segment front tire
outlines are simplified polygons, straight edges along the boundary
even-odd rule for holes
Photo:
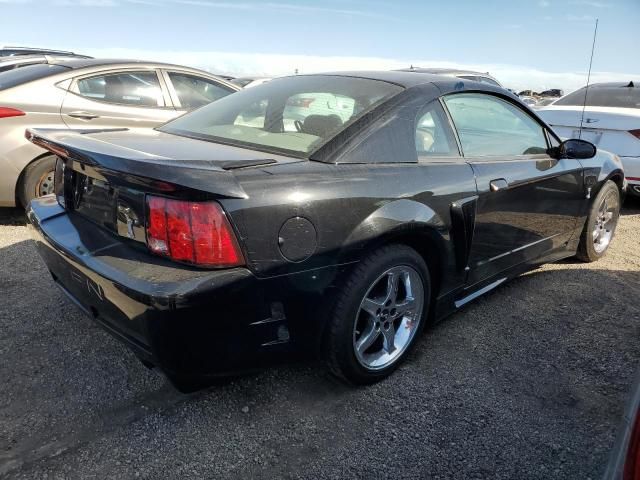
[[[598,260],[603,257],[608,249],[613,238],[618,221],[620,213],[621,200],[620,193],[616,184],[610,180],[607,180],[597,195],[593,202],[583,231],[581,237],[576,256],[580,260],[586,262],[593,262]]]
[[[26,208],[30,201],[34,199],[54,192],[54,178],[56,157],[52,155],[47,155],[29,164],[24,170],[21,184],[18,193],[19,200],[22,206]]]
[[[426,321],[431,299],[431,286],[429,270],[423,258],[413,249],[405,245],[396,244],[383,247],[373,252],[357,265],[340,289],[330,320],[326,342],[327,363],[330,370],[336,376],[353,384],[371,384],[389,376],[403,361],[413,346]]]

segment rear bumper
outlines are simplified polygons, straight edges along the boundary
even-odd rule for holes
[[[287,276],[274,279],[258,279],[249,270],[242,268],[215,271],[198,269],[172,263],[151,255],[147,251],[118,238],[77,215],[63,210],[51,196],[32,201],[28,211],[32,234],[38,249],[57,285],[87,314],[134,351],[142,359],[159,367],[171,378],[202,378],[251,369],[291,353],[313,330],[311,316],[293,326],[288,314],[299,318],[315,299],[322,298],[322,290],[302,292],[292,287],[300,283]]]

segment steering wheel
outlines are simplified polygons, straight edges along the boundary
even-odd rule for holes
[[[294,125],[297,131],[298,132],[302,133],[303,131],[303,125],[301,121],[299,120],[295,120],[294,123]]]

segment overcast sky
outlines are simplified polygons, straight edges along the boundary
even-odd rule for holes
[[[141,58],[187,64],[217,72],[244,75],[277,75],[327,70],[395,68],[409,66],[460,66],[490,72],[507,86],[517,89],[559,87],[569,91],[585,84],[595,19],[600,20],[593,68],[595,81],[640,79],[639,31],[640,19],[640,0],[369,0],[316,1],[308,0],[276,0],[271,2],[194,0],[0,0],[0,43],[68,49],[99,56]]]

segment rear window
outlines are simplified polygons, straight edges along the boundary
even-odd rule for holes
[[[620,86],[618,87],[592,87],[588,89],[586,101],[586,106],[597,106],[627,108],[640,108],[640,88]],[[568,106],[582,106],[585,102],[585,87],[584,87],[556,101],[553,105]]]
[[[230,81],[232,83],[243,88],[254,80],[255,79],[249,78],[236,78]]]
[[[230,95],[164,125],[159,130],[180,135],[268,151],[272,150],[297,156],[307,156],[365,113],[394,95],[402,91],[402,87],[382,81],[360,78],[336,76],[313,75],[282,78]]]
[[[31,65],[3,72],[0,72],[0,90],[4,90],[10,88],[26,83],[37,80],[66,71],[69,68],[58,65],[39,64],[37,65]]]

